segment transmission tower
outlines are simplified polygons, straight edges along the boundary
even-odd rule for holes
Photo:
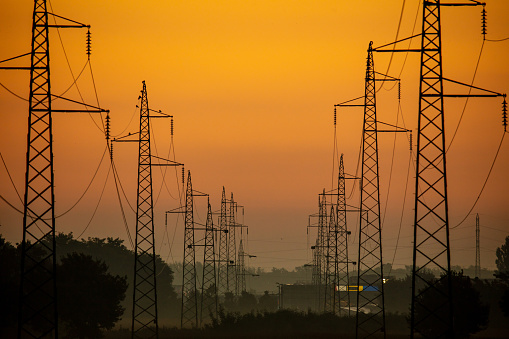
[[[243,244],[242,238],[241,237],[239,244],[237,272],[237,281],[236,294],[241,296],[242,292],[247,291],[246,286],[246,281],[245,260],[245,256],[248,254],[245,254]]]
[[[144,81],[141,93],[140,116],[139,143],[138,176],[136,226],[134,276],[132,323],[132,338],[141,336],[158,337],[157,296],[155,262],[152,184],[152,164],[150,138],[150,124],[148,100],[146,85]]]
[[[188,174],[186,193],[185,218],[184,249],[183,272],[182,302],[181,321],[181,327],[196,327],[198,324],[197,299],[196,286],[196,272],[194,226],[193,201],[193,193],[190,170]]]
[[[233,197],[233,193],[231,193],[231,199],[229,202],[228,232],[227,263],[227,292],[235,292],[236,284],[236,255],[236,241],[235,237],[236,229],[235,206],[235,202]]]
[[[34,0],[31,52],[1,61],[1,63],[27,56],[31,59],[30,67],[0,67],[3,70],[30,70],[30,83],[26,163],[23,223],[23,236],[21,244],[20,304],[18,316],[18,338],[26,337],[37,338],[58,338],[58,322],[57,291],[55,275],[56,260],[54,192],[52,113],[63,112],[86,112],[80,109],[53,109],[52,98],[58,98],[93,108],[88,110],[89,113],[108,112],[102,109],[51,94],[49,32],[49,28],[90,28],[90,26],[47,12],[47,0]],[[50,24],[49,16],[66,21],[66,24]]]
[[[218,294],[221,295],[228,291],[228,276],[227,272],[228,260],[228,238],[227,215],[227,203],[224,186],[223,186],[221,202],[221,206],[219,226],[219,235],[218,272]]]
[[[337,239],[336,256],[336,268],[338,283],[338,295],[339,307],[343,303],[348,306],[348,316],[350,313],[350,296],[348,291],[349,279],[348,237],[349,233],[347,228],[346,209],[345,178],[343,159],[343,155],[341,155],[340,160],[338,180],[337,205],[336,230],[335,230]],[[341,306],[338,309],[338,314],[342,315]],[[333,311],[336,312],[336,307]]]
[[[324,302],[325,298],[325,284],[326,274],[325,276],[326,268],[326,257],[325,250],[326,246],[327,230],[327,206],[325,188],[322,194],[319,195],[319,206],[318,229],[317,245],[315,249],[317,257],[317,271],[318,273],[316,281],[318,284],[318,310],[324,310],[325,304]]]
[[[201,303],[201,324],[210,319],[209,314],[216,318],[217,314],[218,300],[217,292],[216,269],[215,244],[214,241],[214,229],[212,217],[212,212],[210,203],[208,201],[208,209],[206,225],[205,229],[204,250],[203,271]]]
[[[334,205],[331,206],[330,218],[327,229],[325,251],[325,266],[324,297],[324,311],[329,312],[336,313],[337,304],[336,301],[336,294],[335,292],[337,284],[337,224],[335,218],[336,214]]]
[[[357,293],[356,337],[367,337],[382,334],[385,339],[385,321],[382,254],[379,186],[376,100],[375,75],[372,48],[372,43],[370,42],[368,50],[367,64],[365,82],[363,138],[362,147],[362,160],[361,197],[358,262],[358,286],[373,286],[372,291]],[[361,314],[361,310],[369,306],[372,311],[367,314]]]
[[[476,214],[476,227],[475,231],[476,237],[476,250],[475,271],[475,277],[477,278],[481,278],[481,271],[480,250],[480,229],[479,214]]]

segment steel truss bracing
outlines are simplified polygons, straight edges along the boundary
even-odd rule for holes
[[[27,149],[26,176],[24,203],[23,232],[20,295],[20,308],[18,328],[18,338],[25,337],[58,337],[57,304],[55,272],[56,268],[55,241],[54,186],[52,120],[49,54],[48,25],[48,14],[45,0],[34,1],[30,82],[28,132]]]
[[[236,268],[236,255],[237,257],[236,248],[236,241],[235,237],[236,229],[235,204],[233,196],[233,193],[231,193],[231,199],[229,202],[228,229],[227,265],[227,292],[235,293],[237,275]]]
[[[227,274],[228,252],[228,238],[227,215],[227,202],[225,192],[225,188],[223,187],[222,193],[219,226],[219,235],[218,272],[218,294],[221,295],[228,291],[228,278]]]
[[[208,210],[205,230],[204,249],[203,272],[201,294],[201,325],[210,320],[210,316],[217,317],[218,300],[217,291],[216,268],[215,246],[214,239],[214,231],[215,233],[212,217],[212,212],[210,203],[208,203]]]
[[[194,232],[195,234],[194,224],[193,201],[193,193],[190,170],[188,174],[186,193],[185,220],[184,243],[183,277],[182,298],[181,321],[181,327],[194,327],[198,326],[198,318],[196,284],[196,270]]]
[[[346,214],[346,202],[345,177],[343,159],[343,155],[341,155],[339,168],[338,183],[336,219],[336,231],[335,229],[337,247],[336,248],[336,273],[338,289],[338,294],[337,299],[339,303],[337,309],[338,315],[343,315],[344,311],[340,306],[345,305],[348,307],[348,311],[345,311],[349,316],[350,312],[350,297],[346,287],[349,285],[349,275],[348,240],[348,234]]]
[[[440,0],[430,0],[423,3],[423,13],[421,64],[416,168],[415,207],[411,316],[411,333],[412,337],[418,332],[425,337],[429,337],[426,328],[433,327],[433,338],[454,338],[453,323],[453,309],[451,300],[452,292],[450,266],[449,228],[444,125],[443,85],[442,68],[441,41]],[[438,279],[429,274],[431,268],[441,275]],[[432,304],[425,301],[431,298],[436,301]]]
[[[358,286],[372,286],[371,291],[357,292],[356,338],[373,337],[385,337],[385,322],[382,257],[381,228],[380,212],[377,128],[375,74],[373,59],[372,42],[369,43],[365,82],[363,140],[361,192],[360,225],[358,259]],[[366,314],[361,311],[367,308],[371,311]]]

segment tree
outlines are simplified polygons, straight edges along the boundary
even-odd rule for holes
[[[453,294],[453,298],[452,302],[454,313],[454,332],[456,338],[468,338],[470,334],[476,333],[486,328],[488,323],[489,311],[489,306],[481,302],[479,292],[473,287],[472,282],[468,276],[464,276],[462,272],[451,272],[451,279]],[[437,337],[441,331],[433,316],[423,320],[424,309],[441,309],[438,306],[442,299],[437,296],[447,290],[447,279],[440,279],[436,285],[436,289],[431,288],[419,296],[419,303],[420,307],[416,307],[415,311],[415,316],[419,324],[415,329],[426,337]]]
[[[502,310],[503,314],[507,317],[509,316],[509,236],[507,236],[503,245],[496,250],[496,260],[497,270],[494,274],[496,278],[500,279],[506,285],[505,291],[500,300],[499,305]]]
[[[277,305],[278,301],[277,296],[271,295],[270,295],[268,291],[264,291],[264,295],[259,298],[258,303],[258,309],[264,311],[274,311],[277,309]]]
[[[15,326],[17,319],[17,309],[19,293],[20,269],[20,258],[19,251],[12,245],[8,242],[0,234],[0,299],[1,303],[0,312],[0,337],[6,338],[15,335]]]
[[[98,338],[102,336],[102,329],[111,329],[122,316],[124,309],[121,305],[127,289],[127,277],[114,276],[108,273],[108,267],[103,261],[94,259],[90,256],[80,253],[71,253],[61,258],[61,262],[58,267],[57,274],[59,313],[60,321],[64,324],[63,328],[69,338]]]

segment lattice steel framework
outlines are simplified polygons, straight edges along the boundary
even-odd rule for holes
[[[319,245],[319,240],[317,236],[315,243],[315,245],[311,247],[312,249],[313,262],[312,263],[312,284],[318,286],[320,282],[320,270],[319,263],[320,265],[319,256],[319,249],[318,251]]]
[[[210,320],[210,315],[217,317],[218,300],[217,291],[216,268],[215,243],[214,240],[214,227],[212,217],[212,212],[210,203],[208,203],[208,210],[205,230],[204,247],[203,272],[201,294],[201,325]]]
[[[480,227],[479,214],[476,214],[476,227],[475,231],[476,235],[476,250],[475,271],[475,277],[477,278],[481,278],[481,271],[480,250]]]
[[[231,193],[231,199],[229,202],[228,227],[228,239],[227,258],[228,258],[227,265],[227,292],[235,292],[236,284],[236,258],[237,254],[236,249],[236,235],[235,237],[236,230],[235,203],[233,193]]]
[[[228,238],[227,215],[227,202],[225,193],[225,189],[223,186],[221,202],[221,207],[219,225],[219,235],[218,272],[218,294],[221,295],[228,291],[228,277],[227,273],[228,253]]]
[[[371,41],[368,50],[365,84],[364,121],[363,126],[361,196],[360,223],[358,259],[358,286],[375,286],[377,291],[361,292],[357,293],[356,338],[385,336],[385,322],[382,255],[379,184],[376,100],[375,75],[372,46]],[[369,307],[370,313],[364,314],[361,310]]]
[[[326,268],[325,266],[324,297],[324,311],[329,312],[336,313],[337,306],[336,293],[335,294],[337,283],[337,230],[336,215],[335,211],[336,207],[335,205],[331,205],[328,227],[327,226],[325,253],[325,260]]]
[[[34,1],[30,79],[29,110],[27,145],[26,178],[24,204],[20,299],[20,308],[18,328],[18,337],[58,337],[58,320],[55,271],[56,267],[56,259],[54,195],[53,149],[49,49],[48,24],[48,14],[45,0],[38,0]]]
[[[420,84],[418,125],[416,171],[416,188],[413,263],[411,316],[411,333],[412,337],[418,332],[425,337],[429,335],[426,329],[432,325],[434,329],[432,337],[454,338],[453,324],[452,289],[451,285],[448,205],[444,126],[443,83],[442,70],[440,4],[440,0],[428,0],[423,3],[423,15]],[[436,279],[429,274],[430,269],[438,270],[440,278]],[[433,303],[425,302],[428,298],[433,298]]]
[[[241,296],[242,292],[247,291],[246,286],[246,278],[245,261],[245,257],[246,255],[244,251],[244,248],[242,239],[240,239],[239,246],[237,266],[237,279],[236,294]]]
[[[133,298],[132,325],[132,338],[147,337],[151,338],[158,337],[157,289],[156,283],[153,211],[152,182],[152,165],[150,135],[150,123],[148,99],[146,85],[144,81],[141,93],[140,116],[139,143],[138,176],[136,226]]]
[[[318,310],[324,310],[325,304],[324,302],[325,300],[326,258],[326,253],[325,253],[327,237],[327,203],[326,199],[325,188],[322,194],[319,195],[319,205],[318,228],[317,246],[315,247],[317,258],[317,271],[318,273],[316,281],[318,285]]]
[[[347,314],[350,315],[350,296],[346,288],[349,284],[349,273],[348,242],[348,234],[346,214],[346,201],[345,178],[343,158],[343,154],[341,154],[340,161],[338,178],[337,201],[336,233],[337,235],[336,268],[338,283],[341,288],[339,289],[337,298],[339,302],[339,306],[342,304],[347,304],[348,308]],[[342,308],[338,307],[337,311],[339,315],[343,315]]]
[[[195,232],[193,206],[193,193],[190,170],[188,174],[186,193],[185,220],[184,243],[183,277],[182,297],[181,320],[181,327],[194,327],[198,326],[198,315],[197,304],[196,281],[195,241],[194,234]]]

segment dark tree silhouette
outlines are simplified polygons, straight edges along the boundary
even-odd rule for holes
[[[17,308],[19,292],[19,284],[20,278],[19,274],[20,268],[20,260],[19,251],[12,245],[8,242],[0,234],[0,320],[0,337],[8,338],[15,335],[15,326],[17,319]]]
[[[103,329],[111,329],[125,311],[120,302],[125,298],[127,287],[126,277],[114,276],[108,273],[108,266],[103,262],[81,253],[71,253],[61,258],[61,262],[58,268],[57,274],[59,312],[60,320],[63,325],[63,329],[68,338],[97,338],[101,337]]]
[[[258,301],[258,309],[264,311],[274,311],[277,309],[277,305],[278,301],[277,296],[271,295],[270,295],[268,291],[264,291],[264,295],[260,296],[259,300]]]
[[[473,287],[472,282],[469,277],[463,275],[463,272],[451,272],[451,276],[453,295],[454,323],[455,338],[468,338],[470,334],[476,333],[486,328],[488,323],[489,311],[489,305],[483,304],[481,301],[479,292]],[[418,302],[424,307],[430,309],[435,309],[439,308],[437,303],[441,302],[443,298],[437,298],[438,294],[447,289],[445,279],[441,279],[437,286],[436,290],[430,289],[420,296],[422,299]],[[438,337],[437,327],[433,317],[431,317],[426,320],[419,323],[417,331],[428,337]],[[420,308],[415,308],[415,315],[416,319],[421,319],[423,310]]]
[[[500,279],[505,285],[505,291],[500,300],[499,305],[502,310],[503,314],[507,317],[509,316],[509,236],[507,236],[503,245],[496,250],[496,260],[497,270],[494,274],[496,278]]]

